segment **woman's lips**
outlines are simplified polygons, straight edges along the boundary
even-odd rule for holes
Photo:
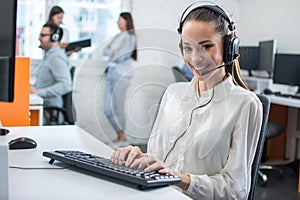
[[[194,69],[197,71],[199,71],[208,70],[210,66],[210,63],[205,64],[207,65],[203,65],[203,64],[199,67],[197,67],[191,64],[191,65],[193,68]]]

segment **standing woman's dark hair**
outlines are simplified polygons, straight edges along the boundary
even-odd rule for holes
[[[50,11],[47,23],[52,22],[53,24],[53,16],[58,15],[56,14],[64,13],[64,10],[59,6],[53,6]]]
[[[215,12],[210,9],[203,7],[199,7],[188,14],[186,18],[183,23],[187,21],[194,21],[210,23],[214,23],[215,25],[215,31],[222,36],[223,36],[223,40],[229,32],[228,23],[221,15]],[[226,76],[227,78],[230,73],[232,75],[233,83],[242,87],[248,90],[248,88],[242,79],[240,72],[240,68],[239,63],[237,58],[230,67],[226,66]]]
[[[127,24],[127,30],[130,34],[135,35],[133,20],[131,14],[128,12],[122,12],[121,14],[120,12],[120,17],[124,18],[126,20]],[[131,57],[135,60],[137,60],[137,53],[136,46],[133,52]]]

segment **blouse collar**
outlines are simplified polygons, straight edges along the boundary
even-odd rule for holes
[[[216,102],[221,100],[226,97],[229,92],[233,90],[234,87],[236,87],[233,82],[232,77],[230,74],[226,79],[207,91],[203,91],[199,97],[198,90],[198,83],[194,78],[190,83],[191,93],[187,96],[192,96],[196,97],[198,103],[200,102],[204,102],[211,98],[213,94],[213,101]]]

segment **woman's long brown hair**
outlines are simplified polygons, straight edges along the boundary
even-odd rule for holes
[[[120,17],[121,17],[126,20],[127,24],[126,22],[127,26],[127,30],[130,34],[135,35],[133,20],[131,14],[128,12],[122,12],[121,14],[120,12]],[[137,51],[136,47],[137,49],[136,45],[135,48],[133,52],[132,53],[131,57],[135,60],[137,60]]]

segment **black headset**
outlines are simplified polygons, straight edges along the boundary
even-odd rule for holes
[[[56,42],[59,41],[61,36],[60,37],[61,32],[60,28],[61,30],[61,28],[57,26],[56,31],[55,31],[51,34],[50,39],[52,42]]]
[[[190,5],[186,8],[181,16],[179,23],[179,26],[177,30],[179,34],[182,34],[182,30],[183,24],[187,16],[193,11],[200,8],[206,8],[218,14],[224,18],[228,23],[228,27],[229,29],[232,33],[226,35],[224,39],[224,47],[223,60],[225,64],[226,67],[231,67],[231,66],[235,59],[239,58],[239,40],[235,34],[235,32],[234,32],[236,28],[235,24],[231,19],[225,10],[220,7],[220,6],[213,4],[203,4],[203,2],[197,2]],[[179,47],[182,54],[183,54],[183,51],[182,40],[180,40]]]

